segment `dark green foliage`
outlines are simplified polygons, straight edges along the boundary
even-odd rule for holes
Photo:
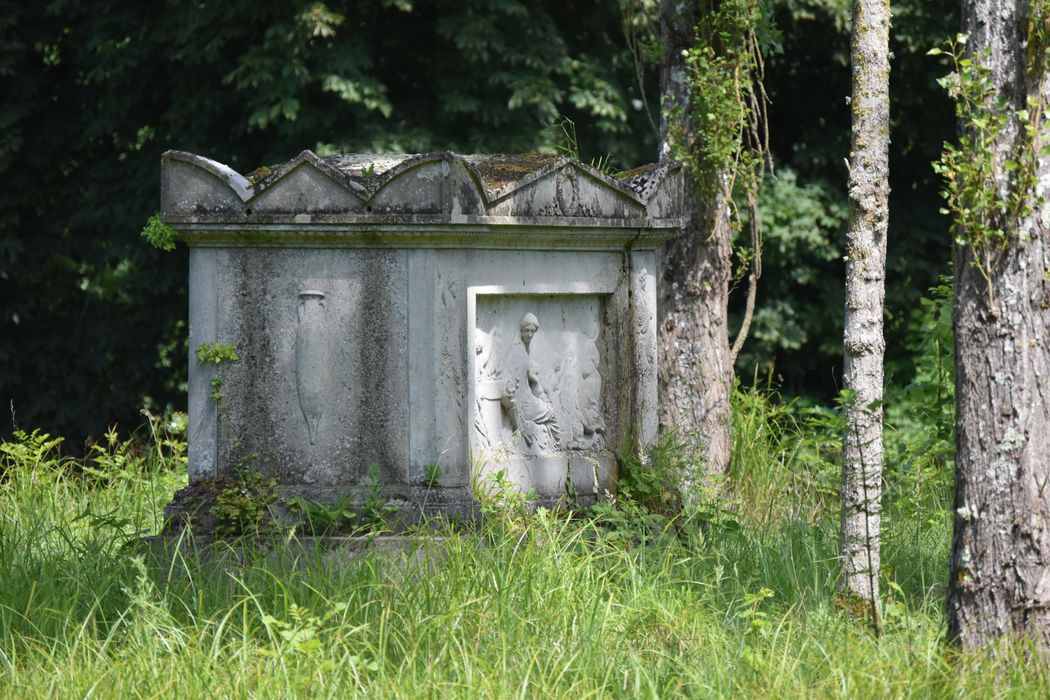
[[[108,4],[87,0],[39,3],[0,1],[0,176],[0,403],[5,414],[13,401],[17,423],[71,436],[65,447],[77,451],[84,436],[101,436],[111,422],[136,425],[141,405],[184,407],[186,364],[186,248],[165,252],[145,244],[138,232],[167,248],[171,238],[148,219],[157,208],[160,153],[171,147],[220,158],[245,174],[302,151],[518,151],[566,147],[565,134],[551,123],[574,123],[573,151],[582,161],[627,169],[656,157],[657,71],[649,60],[660,52],[649,32],[653,2],[610,3],[502,0],[286,2],[245,0]],[[757,38],[765,48],[771,143],[780,179],[768,183],[761,196],[767,247],[753,332],[737,369],[774,366],[785,392],[835,395],[841,333],[841,242],[848,129],[848,2],[844,0],[765,0]],[[894,115],[887,327],[890,381],[908,382],[916,370],[906,345],[922,294],[945,270],[950,242],[930,164],[954,129],[950,102],[935,82],[941,71],[924,53],[957,28],[957,3],[946,0],[903,0],[895,5],[892,89]]]
[[[766,61],[766,87],[772,101],[769,108],[772,148],[782,182],[767,182],[761,199],[766,246],[753,334],[738,360],[738,371],[748,375],[755,366],[773,365],[786,393],[816,395],[826,402],[837,395],[841,360],[843,253],[847,173],[843,162],[849,151],[849,0],[771,0],[777,33]],[[908,344],[922,296],[948,269],[950,254],[949,220],[939,214],[939,184],[928,164],[938,158],[942,142],[954,135],[953,107],[936,82],[940,75],[925,53],[959,28],[958,3],[950,0],[903,0],[894,3],[894,21],[891,36],[891,193],[887,267],[887,383],[908,383],[916,370]],[[730,299],[742,309],[743,290]],[[738,314],[729,327],[738,326]]]
[[[841,354],[843,276],[829,272],[837,267],[842,254],[839,241],[846,224],[846,201],[835,194],[836,188],[821,179],[802,184],[794,170],[786,166],[779,169],[777,179],[767,180],[759,195],[759,209],[764,237],[762,291],[759,297],[749,339],[738,358],[738,369],[749,372],[753,367],[763,374],[774,368],[782,377],[796,377],[806,374],[817,358],[824,358],[824,368],[837,361]],[[739,278],[747,272],[746,267],[738,271]]]
[[[78,437],[100,435],[111,421],[135,425],[141,404],[185,406],[186,248],[165,253],[145,244],[138,234],[157,207],[160,153],[172,147],[215,157],[246,174],[261,165],[284,161],[307,147],[319,151],[519,151],[554,147],[549,125],[559,114],[572,118],[585,136],[583,159],[610,152],[626,168],[652,159],[656,137],[645,114],[631,105],[638,95],[634,64],[624,45],[619,9],[614,3],[401,1],[317,2],[204,1],[113,4],[79,0],[51,3],[0,2],[0,173],[5,183],[0,195],[0,404],[14,404],[18,423]],[[168,244],[155,225],[148,225],[151,240]],[[11,422],[3,421],[0,434],[10,434]]]

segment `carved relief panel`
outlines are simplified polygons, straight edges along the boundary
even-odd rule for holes
[[[276,477],[280,483],[320,489],[339,488],[365,480],[372,464],[381,466],[383,479],[392,483],[402,478],[406,449],[403,433],[386,427],[407,424],[408,411],[402,396],[407,395],[407,320],[403,287],[408,270],[403,255],[384,251],[361,252],[356,259],[341,259],[323,250],[240,249],[230,254],[230,263],[222,268],[217,280],[218,321],[216,337],[235,345],[242,360],[224,367],[222,414],[217,426],[219,468],[226,469],[249,458],[262,473]]]
[[[601,451],[605,447],[606,419],[603,403],[601,295],[484,295],[477,299],[474,335],[474,396],[472,442],[476,451],[495,456],[532,456]]]

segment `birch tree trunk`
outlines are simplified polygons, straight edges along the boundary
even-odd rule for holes
[[[658,289],[660,425],[662,432],[672,431],[688,446],[699,446],[701,452],[692,456],[703,463],[703,473],[687,475],[683,488],[687,496],[705,476],[723,474],[728,470],[731,450],[729,397],[733,376],[727,325],[729,283],[731,275],[731,233],[727,178],[712,173],[712,181],[720,184],[705,202],[699,195],[698,173],[685,171],[684,234],[666,246]],[[661,65],[661,90],[664,116],[661,127],[661,159],[669,158],[675,138],[691,153],[701,146],[687,116],[690,105],[690,91],[682,51],[693,43],[697,14],[697,1],[660,0],[660,24],[664,53]],[[677,120],[679,128],[672,128],[671,119]]]
[[[885,347],[883,327],[886,245],[889,187],[889,0],[854,0],[852,8],[852,130],[849,166],[849,219],[846,249],[846,297],[844,343],[844,387],[852,395],[845,408],[844,462],[841,489],[841,589],[851,603],[861,603],[867,615],[877,621],[880,554],[880,504],[883,455],[883,363]]]
[[[949,637],[964,647],[978,647],[1000,637],[1032,636],[1045,652],[1050,646],[1050,333],[1050,208],[1038,200],[1050,190],[1050,158],[1037,159],[1034,178],[1017,192],[1031,209],[1009,223],[1009,246],[987,270],[987,280],[974,265],[974,249],[966,244],[955,247],[956,412],[957,446],[954,532],[948,602]],[[1036,121],[1050,98],[1045,72],[1047,24],[1050,19],[1046,0],[968,0],[963,3],[963,30],[969,34],[969,56],[989,67],[993,86],[1010,110],[1010,120],[994,147],[998,168],[997,198],[1002,202],[1018,184],[1004,165],[1007,158],[1017,158],[1017,147],[1037,149],[1039,138],[1048,139],[1046,122],[1038,123],[1036,143],[1026,143],[1016,111],[1026,109]],[[1042,34],[1042,46],[1033,31]]]

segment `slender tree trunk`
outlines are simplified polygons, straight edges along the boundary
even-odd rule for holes
[[[1036,184],[1023,193],[1032,211],[1011,224],[1009,248],[988,270],[988,280],[974,266],[971,248],[959,244],[955,251],[956,412],[957,438],[955,516],[948,605],[949,637],[965,647],[978,647],[1000,637],[1030,636],[1045,650],[1050,649],[1050,332],[1050,208],[1037,199],[1050,194],[1050,159],[1044,156],[1038,161]],[[964,32],[970,33],[969,55],[989,67],[996,90],[1013,112],[1028,108],[1035,119],[1038,111],[1026,103],[1030,96],[1045,105],[1050,98],[1044,65],[1030,63],[1034,55],[1046,47],[1031,44],[1032,21],[1048,22],[1045,3],[1040,21],[1030,15],[1041,0],[969,0],[963,3]],[[995,150],[1001,164],[1022,141],[1019,121],[1013,117]],[[1009,172],[1001,169],[1000,199],[1011,189]],[[1043,143],[1047,138],[1045,121],[1041,127]]]
[[[846,249],[846,297],[844,343],[844,386],[851,396],[845,408],[844,462],[841,490],[841,585],[844,595],[867,608],[866,614],[877,620],[880,555],[880,504],[883,455],[883,365],[885,346],[883,327],[886,248],[889,187],[889,0],[854,0],[852,10],[852,133],[849,166],[849,220]]]
[[[702,464],[703,472],[687,476],[683,489],[688,497],[702,478],[727,472],[730,458],[730,390],[733,378],[727,324],[729,283],[731,275],[731,229],[727,178],[713,173],[716,193],[706,199],[699,196],[698,174],[687,170],[685,177],[684,233],[666,247],[658,290],[660,423],[663,432],[673,431],[685,445],[700,448],[693,457]],[[663,110],[661,158],[669,157],[674,138],[682,141],[678,145],[691,151],[700,147],[686,117],[690,108],[690,93],[682,51],[693,43],[696,19],[696,1],[661,0],[660,19],[664,55],[661,65],[661,86]],[[671,119],[677,119],[682,128],[672,128]]]

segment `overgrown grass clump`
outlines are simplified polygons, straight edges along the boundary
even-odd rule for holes
[[[478,529],[447,533],[437,555],[409,558],[375,551],[353,559],[313,556],[295,560],[293,547],[260,554],[250,546],[202,561],[188,554],[161,565],[149,558],[139,538],[158,531],[161,508],[185,479],[185,451],[175,426],[154,419],[146,440],[124,441],[112,434],[84,461],[60,459],[50,437],[23,434],[0,449],[0,697],[563,697],[1046,697],[1050,691],[1050,671],[1025,662],[1024,649],[993,659],[952,653],[943,642],[943,596],[949,540],[947,480],[928,479],[913,498],[915,470],[893,470],[886,511],[885,622],[881,635],[851,621],[836,608],[835,412],[777,403],[768,390],[737,392],[736,457],[726,499],[709,499],[693,518],[661,514],[659,480],[633,479],[646,494],[626,495],[580,519],[547,510],[528,516],[513,504],[486,503],[487,519]],[[658,458],[650,468],[659,478],[669,466]]]

